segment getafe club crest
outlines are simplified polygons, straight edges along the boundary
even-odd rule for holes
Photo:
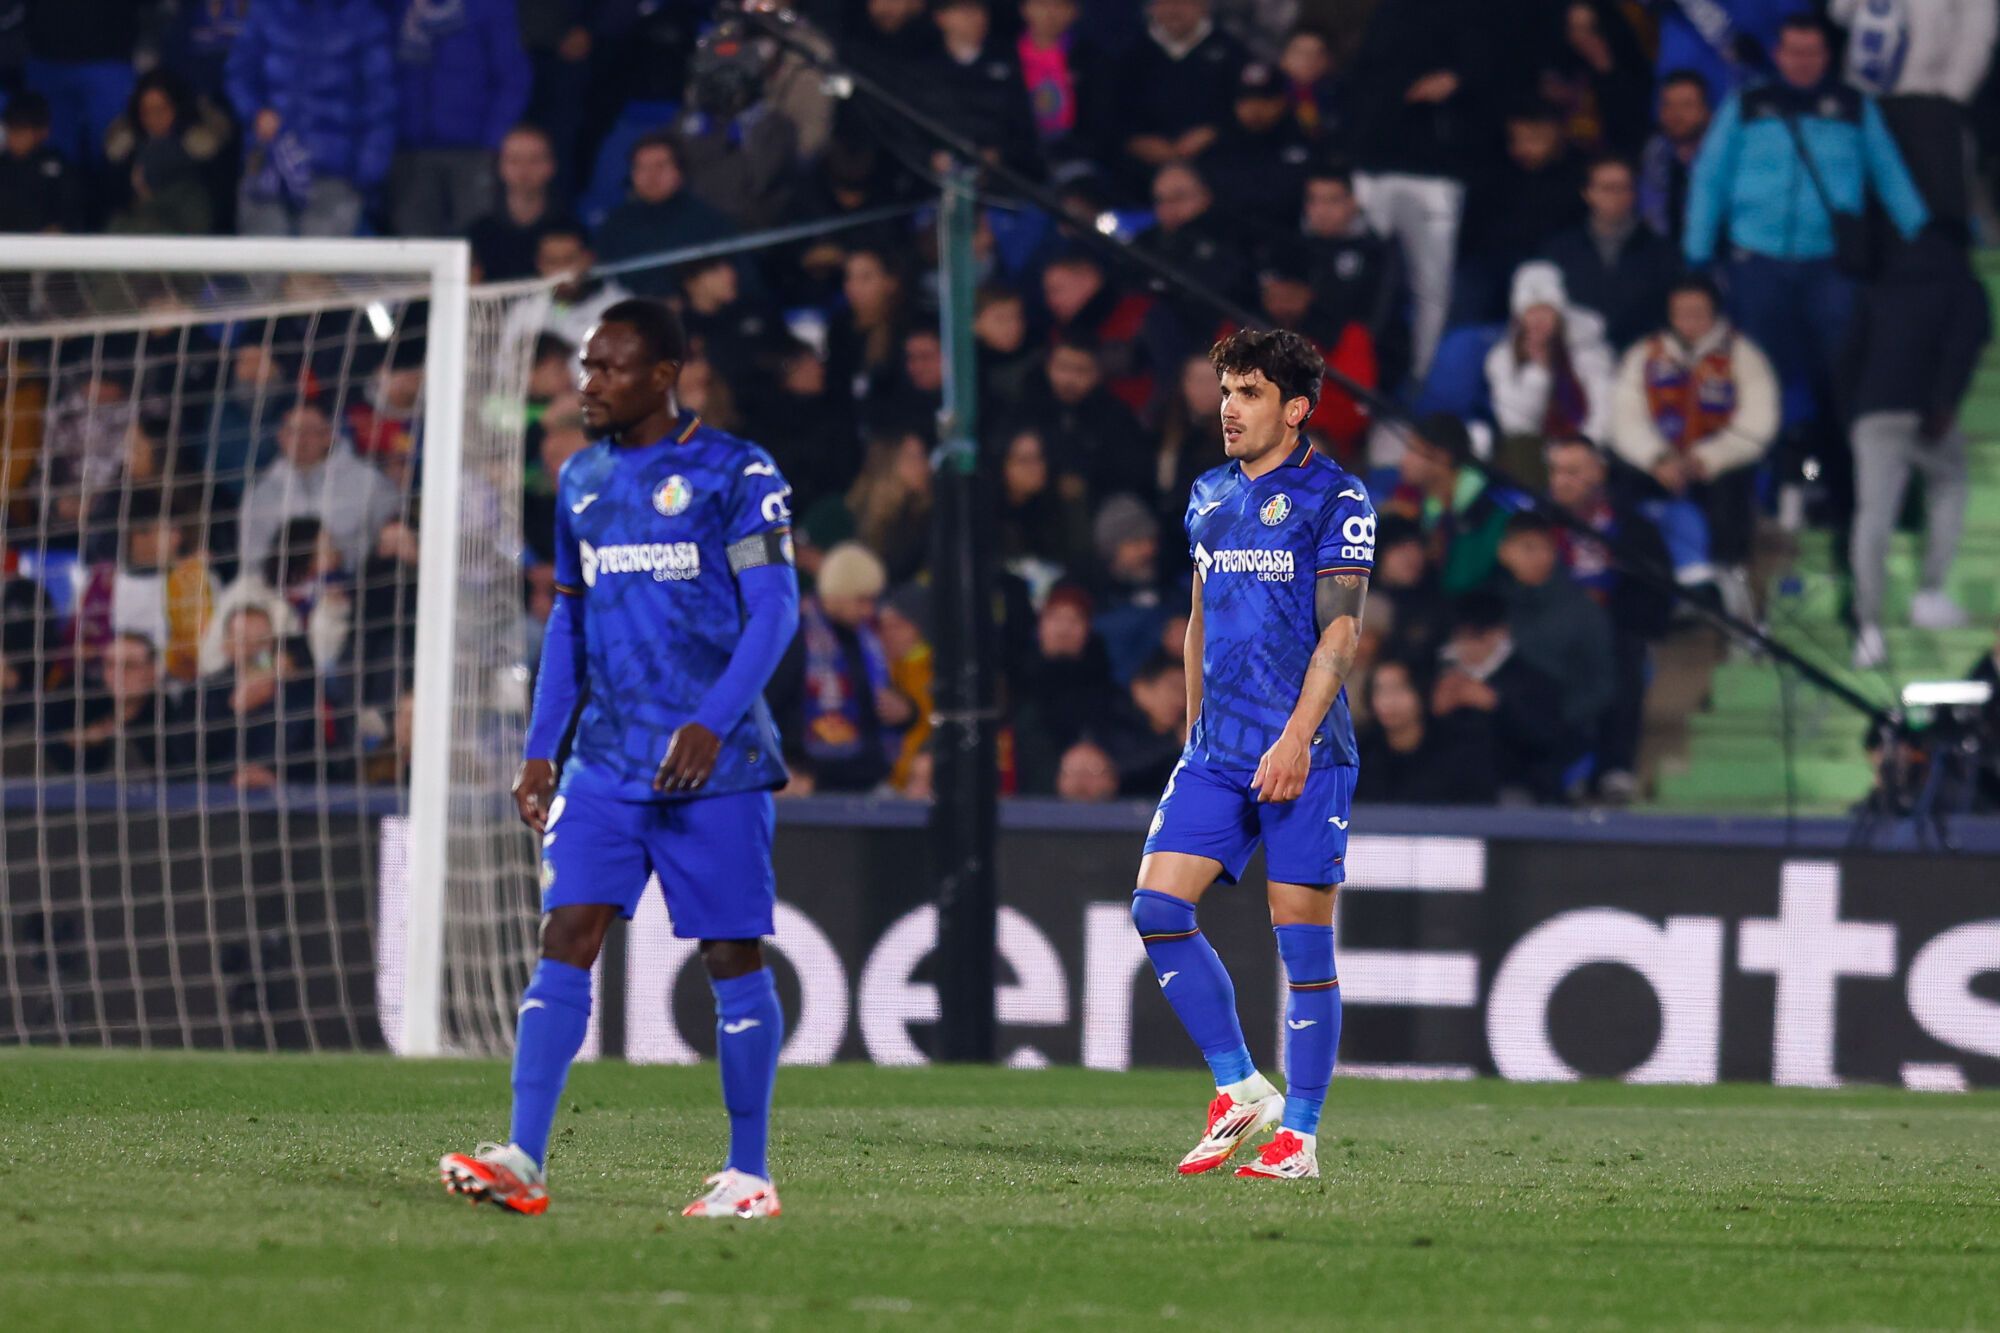
[[[1292,503],[1287,494],[1279,493],[1264,502],[1259,511],[1260,520],[1265,526],[1274,527],[1282,523],[1289,515],[1292,509]]]
[[[663,481],[653,494],[653,503],[658,513],[668,517],[678,516],[687,510],[693,498],[692,488],[684,476],[675,474]]]

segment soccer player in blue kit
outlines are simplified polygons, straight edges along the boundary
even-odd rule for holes
[[[1220,378],[1225,452],[1234,461],[1205,473],[1193,486],[1185,520],[1196,570],[1185,654],[1191,736],[1158,804],[1141,862],[1131,913],[1164,995],[1206,1058],[1217,1086],[1202,1139],[1177,1168],[1192,1175],[1221,1167],[1252,1133],[1278,1121],[1274,1137],[1236,1175],[1272,1179],[1317,1178],[1316,1131],[1334,1066],[1341,1016],[1332,924],[1358,759],[1344,685],[1353,667],[1373,558],[1376,518],[1362,485],[1301,435],[1317,402],[1324,369],[1321,354],[1295,332],[1241,331],[1214,345],[1209,356]],[[1270,915],[1288,982],[1285,1095],[1257,1070],[1242,1035],[1231,977],[1197,925],[1196,906],[1217,877],[1235,883],[1259,840],[1266,849]]]
[[[766,1163],[770,1105],[784,1024],[760,940],[774,929],[773,791],[787,781],[777,731],[761,693],[797,628],[798,602],[786,484],[766,452],[679,412],[674,397],[687,340],[677,315],[654,300],[625,300],[607,309],[582,346],[580,391],[585,425],[601,439],[566,462],[558,482],[555,570],[558,596],[547,629],[523,764],[512,792],[522,817],[542,838],[542,954],[519,1009],[510,1142],[442,1158],[439,1171],[450,1191],[530,1215],[547,1210],[546,1145],[569,1066],[584,1040],[592,1001],[590,972],[614,913],[631,918],[652,873],[659,877],[675,935],[696,940],[718,1004],[718,1061],[731,1134],[727,1164],[683,1215],[712,1218],[778,1217],[781,1208]],[[554,758],[574,716],[576,733],[557,793]]]

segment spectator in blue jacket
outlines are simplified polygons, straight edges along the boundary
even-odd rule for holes
[[[398,149],[391,177],[391,223],[404,236],[456,235],[492,208],[495,194],[495,152],[525,110],[531,90],[531,67],[520,40],[516,0],[403,0],[397,40]]]
[[[1829,208],[1858,215],[1873,193],[1904,238],[1913,238],[1928,220],[1927,210],[1872,99],[1832,78],[1828,35],[1815,19],[1799,17],[1786,20],[1774,53],[1778,77],[1730,96],[1716,117],[1692,172],[1684,246],[1688,262],[1699,269],[1716,260],[1719,238],[1726,231],[1731,252],[1727,273],[1734,321],[1759,346],[1770,350],[1785,388],[1785,423],[1792,428],[1829,404],[1833,366],[1847,334],[1855,301],[1854,281],[1836,265],[1836,232]]]
[[[229,56],[225,82],[241,123],[247,126],[245,172],[239,207],[239,231],[254,235],[350,236],[356,233],[366,196],[381,184],[388,171],[395,142],[395,63],[391,27],[375,0],[259,0],[251,8]]]

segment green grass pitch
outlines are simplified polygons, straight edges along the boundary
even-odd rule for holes
[[[438,1154],[504,1132],[508,1075],[501,1064],[324,1057],[0,1053],[0,1326],[9,1329],[728,1329],[1321,1328],[2000,1327],[2000,1096],[1928,1097],[1883,1090],[1808,1092],[1734,1086],[1701,1089],[1336,1082],[1320,1141],[1324,1179],[1301,1186],[1171,1173],[1196,1131],[1207,1090],[1199,1073],[786,1068],[780,1079],[773,1160],[788,1215],[762,1224],[685,1222],[675,1214],[722,1158],[723,1130],[713,1068],[579,1067],[556,1126],[550,1214],[525,1220],[448,1198],[434,1178]]]

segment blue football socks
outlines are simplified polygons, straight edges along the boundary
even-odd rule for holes
[[[1287,1098],[1281,1126],[1301,1134],[1315,1134],[1334,1068],[1341,1024],[1341,999],[1335,964],[1333,927],[1299,924],[1273,927],[1288,981],[1286,1013],[1286,1056]]]
[[[592,1002],[590,971],[545,957],[539,961],[520,1006],[512,1081],[514,1096],[511,1141],[544,1166],[553,1119],[570,1066],[585,1039]]]
[[[731,1128],[728,1168],[768,1180],[767,1153],[770,1110],[783,1033],[783,1018],[772,973],[766,967],[742,976],[711,982],[718,1009],[717,1045],[723,1097]]]
[[[1197,925],[1195,905],[1183,899],[1143,888],[1133,894],[1132,917],[1165,996],[1209,1064],[1218,1088],[1226,1088],[1250,1077],[1257,1071],[1241,1032],[1231,977]]]

